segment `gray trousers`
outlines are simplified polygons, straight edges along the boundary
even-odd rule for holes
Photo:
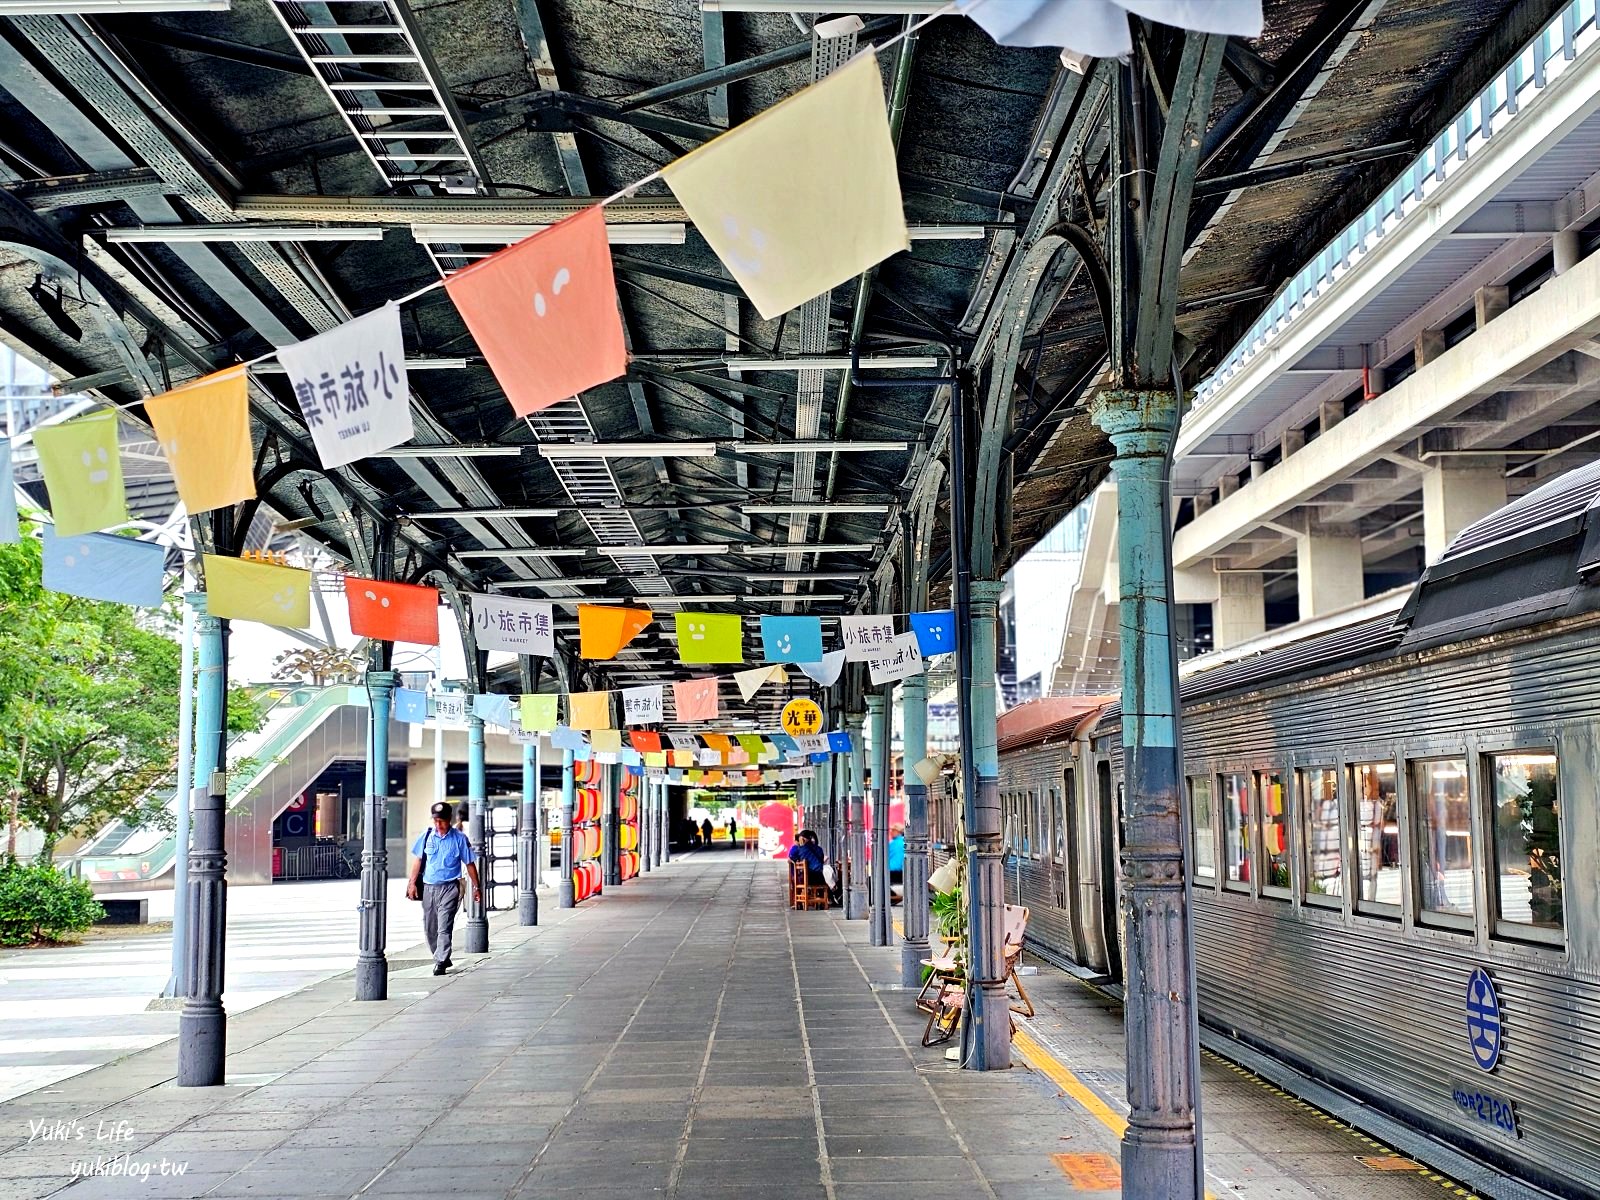
[[[424,884],[422,893],[423,925],[427,941],[436,963],[441,963],[451,958],[454,923],[461,899],[461,886],[459,880],[444,884]]]

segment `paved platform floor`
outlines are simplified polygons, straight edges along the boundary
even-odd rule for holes
[[[155,1047],[0,1105],[0,1200],[12,1197],[504,1197],[781,1197],[785,1200],[978,1197],[1012,1200],[1079,1195],[1057,1154],[1116,1155],[1115,1112],[1046,1048],[1061,1039],[1113,1055],[1115,1017],[1094,1001],[1082,1030],[1066,1024],[1079,985],[1058,974],[1030,977],[1042,1018],[1025,1036],[1038,1065],[991,1075],[960,1071],[917,1043],[923,1021],[897,987],[898,950],[866,947],[866,923],[785,909],[779,867],[727,854],[693,855],[529,930],[495,919],[491,955],[470,958],[444,979],[418,964],[394,972],[389,1002],[354,1003],[349,975],[334,977],[231,1019],[228,1087],[184,1090],[173,1086],[174,1046]],[[1259,1145],[1212,1147],[1234,1157],[1213,1192],[1254,1197],[1440,1195],[1439,1184],[1365,1171],[1356,1188],[1340,1170],[1331,1189],[1267,1167],[1267,1148],[1292,1156],[1316,1118],[1260,1091],[1218,1119],[1259,1133]],[[392,943],[408,946],[417,906],[393,911]],[[1349,1138],[1339,1155],[1374,1152]]]

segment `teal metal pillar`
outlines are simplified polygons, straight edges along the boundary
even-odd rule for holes
[[[194,757],[195,623],[196,611],[204,609],[204,593],[186,593],[181,623],[178,755],[178,778],[175,798],[177,812],[174,855],[174,909],[170,953],[170,976],[163,996],[177,998],[185,995],[184,975],[187,921],[187,878],[191,825],[191,797]]]
[[[613,763],[605,767],[602,782],[602,864],[603,886],[621,886],[619,845],[620,821],[619,817],[621,776],[622,767]]]
[[[559,878],[558,907],[564,909],[574,908],[576,903],[573,879],[574,857],[574,823],[575,801],[574,752],[570,749],[563,749],[562,756],[561,831]]]
[[[867,920],[869,896],[866,860],[865,800],[866,792],[866,764],[863,731],[864,715],[858,711],[847,715],[847,727],[851,738],[848,837],[849,880],[845,900],[845,915],[848,920]]]
[[[649,873],[654,869],[652,860],[656,835],[654,819],[654,809],[657,793],[657,781],[645,773],[640,778],[637,789],[638,799],[638,828],[640,837],[639,858],[641,873]]]
[[[1011,1066],[1009,1004],[1004,987],[1004,860],[999,797],[997,738],[997,604],[1004,584],[996,579],[971,581],[971,718],[972,744],[969,750],[976,774],[976,793],[966,798],[967,867],[970,997],[965,1036],[969,1040],[972,1065],[979,1070],[1005,1069]]]
[[[540,824],[541,810],[540,797],[541,743],[537,733],[533,742],[523,746],[522,783],[518,838],[519,924],[526,926],[537,926],[539,922],[539,902],[537,892],[542,865],[539,861]]]
[[[929,957],[931,918],[927,882],[930,872],[928,789],[916,774],[916,766],[926,757],[927,693],[925,676],[914,676],[901,684],[903,713],[902,762],[906,802],[905,861],[903,872],[902,935],[901,947],[902,985],[911,988],[920,985],[922,959]]]
[[[387,1000],[388,967],[386,950],[388,871],[387,848],[387,814],[389,775],[389,739],[391,704],[396,678],[395,672],[369,670],[364,678],[369,699],[368,783],[364,817],[358,959],[355,974],[357,1001]]]
[[[886,694],[880,690],[866,696],[873,763],[871,796],[871,861],[869,883],[869,943],[874,946],[888,946],[892,944],[890,893],[887,859],[889,797],[889,782],[885,768],[887,744],[885,713]]]
[[[221,999],[225,975],[226,898],[224,833],[226,785],[223,732],[226,726],[228,621],[209,615],[204,594],[195,598],[198,662],[194,743],[195,756],[191,797],[193,832],[187,843],[188,865],[185,943],[184,1004],[179,1016],[177,1081],[179,1086],[220,1086],[224,1083],[226,1051],[226,1014]]]
[[[487,953],[489,949],[487,910],[490,882],[487,875],[488,820],[486,788],[484,721],[473,713],[468,718],[468,767],[469,837],[483,886],[482,898],[474,900],[468,887],[465,902],[467,917],[463,949],[468,953]]]

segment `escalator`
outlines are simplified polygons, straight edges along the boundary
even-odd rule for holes
[[[364,687],[337,685],[323,688],[292,688],[272,706],[259,730],[235,738],[229,745],[228,759],[237,766],[230,771],[226,839],[229,881],[238,885],[271,881],[271,828],[273,820],[336,759],[365,757],[367,726],[367,697]],[[97,894],[170,888],[177,847],[176,834],[158,828],[130,826],[121,820],[110,823],[77,853],[60,861],[62,868],[88,881]],[[176,816],[176,778],[163,785],[171,794],[168,809]]]

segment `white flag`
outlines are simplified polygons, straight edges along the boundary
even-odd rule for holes
[[[537,744],[539,740],[539,732],[532,730],[524,730],[514,725],[509,732],[509,738],[512,743],[522,745]]]
[[[882,648],[868,659],[869,675],[872,684],[880,684],[923,674],[924,666],[915,632],[908,632],[892,638],[890,644]]]
[[[12,466],[11,443],[9,439],[0,439],[0,544],[14,543],[20,540]]]
[[[800,750],[805,754],[828,753],[831,749],[827,734],[816,734],[814,735],[799,735],[795,740]]]
[[[399,306],[393,302],[298,344],[279,348],[277,358],[289,376],[294,394],[323,466],[330,469],[366,458],[411,440],[414,434],[406,372]]]
[[[660,685],[640,686],[622,689],[624,720],[625,725],[658,724],[664,722],[664,687]]]
[[[804,674],[824,687],[832,686],[840,676],[846,659],[846,652],[842,650],[826,652],[820,662],[800,663],[796,664]]]
[[[959,10],[980,25],[999,44],[1015,46],[1055,46],[1098,58],[1121,57],[1132,53],[1128,16],[1132,13],[1177,28],[1252,38],[1261,36],[1263,28],[1262,0],[960,0]]]
[[[694,753],[700,750],[701,746],[697,738],[691,735],[668,734],[667,739],[672,749],[681,752]]]
[[[553,604],[494,594],[469,594],[477,648],[551,657],[555,652],[553,633]]]
[[[851,662],[867,661],[886,647],[894,637],[893,619],[889,616],[844,616],[840,618],[845,660]]]
[[[455,692],[449,693],[441,692],[434,695],[434,707],[436,720],[440,725],[461,726],[466,725],[468,697],[465,693]]]
[[[735,673],[734,678],[743,700],[748,703],[765,683],[784,676],[783,667],[774,665],[765,665]]]

